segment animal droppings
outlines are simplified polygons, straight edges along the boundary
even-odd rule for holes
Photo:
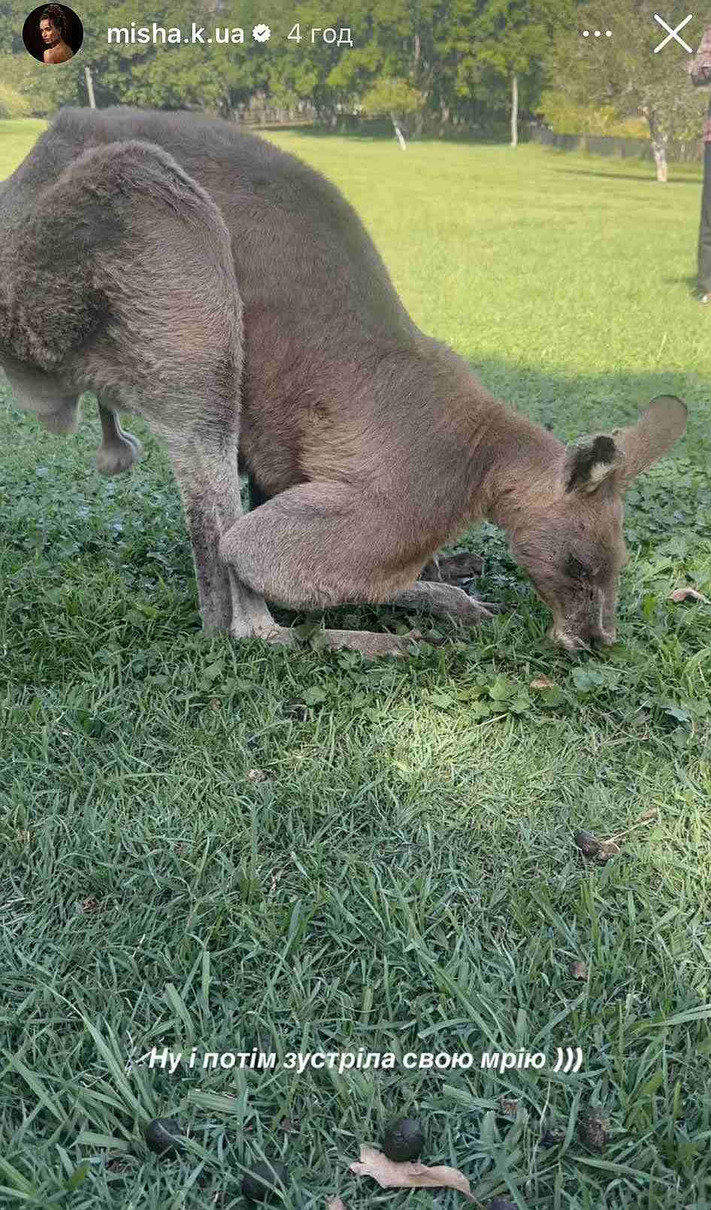
[[[263,1161],[254,1165],[252,1169],[244,1175],[241,1185],[241,1191],[244,1197],[251,1201],[268,1201],[273,1199],[279,1185],[285,1187],[288,1179],[288,1172],[285,1164],[280,1161],[268,1162]]]
[[[174,1119],[162,1119],[158,1118],[149,1122],[144,1131],[144,1139],[147,1146],[151,1151],[164,1156],[174,1155],[183,1147],[179,1140],[182,1133],[179,1123]]]
[[[419,1123],[415,1119],[403,1118],[392,1123],[388,1128],[384,1137],[382,1147],[383,1152],[387,1158],[396,1162],[403,1162],[413,1160],[419,1157],[425,1142],[424,1135]]]
[[[592,834],[584,831],[577,831],[574,836],[574,840],[576,847],[580,850],[584,857],[591,858],[597,857],[600,851],[601,847],[600,841]]]
[[[591,1149],[600,1152],[604,1150],[608,1140],[609,1123],[607,1119],[593,1111],[589,1111],[579,1120],[578,1131],[581,1141]]]
[[[613,857],[619,855],[620,849],[614,840],[600,840],[592,834],[584,831],[579,831],[574,834],[574,842],[585,858],[596,860],[599,864],[604,864]]]

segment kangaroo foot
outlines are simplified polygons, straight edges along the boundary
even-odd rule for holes
[[[326,629],[316,631],[313,637],[318,636],[319,649],[337,650],[344,649],[357,650],[368,659],[374,659],[389,656],[404,658],[410,654],[409,647],[413,642],[423,641],[435,645],[440,645],[446,640],[425,638],[420,631],[414,630],[405,635],[348,630]],[[290,649],[296,649],[299,645],[294,630],[275,623],[273,625],[253,626],[250,632],[236,637],[258,638],[267,643],[283,645]]]
[[[476,625],[483,621],[490,620],[497,613],[506,612],[507,606],[497,603],[480,601],[454,585],[418,581],[411,587],[400,592],[388,603],[403,608],[435,614],[450,615],[460,618],[465,624]]]
[[[404,635],[395,635],[387,633],[375,633],[359,631],[327,629],[318,633],[319,646],[335,650],[345,648],[359,651],[367,658],[373,659],[391,655],[400,658],[404,658],[411,654],[408,647],[415,642],[427,642],[433,645],[440,645],[445,640],[425,638],[419,630],[413,630]]]

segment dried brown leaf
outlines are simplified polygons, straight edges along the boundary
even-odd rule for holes
[[[337,1197],[326,1198],[326,1210],[347,1210],[347,1209],[343,1201]]]
[[[659,810],[655,807],[651,807],[646,810],[640,815],[630,828],[609,838],[601,843],[603,847],[609,850],[612,845],[615,851],[619,852],[618,844],[622,841],[636,829],[659,820]],[[615,855],[615,852],[608,852],[607,856]],[[607,860],[606,856],[603,860]]]
[[[576,961],[571,964],[570,972],[572,977],[578,980],[586,981],[588,977],[588,967],[584,962]]]
[[[675,590],[670,593],[669,599],[678,603],[688,600],[692,600],[708,604],[711,604],[711,601],[697,590],[690,587],[685,587]]]
[[[505,1096],[501,1096],[499,1099],[501,1113],[509,1117],[515,1117],[517,1112],[519,1103],[517,1099]]]
[[[459,1170],[445,1166],[429,1167],[414,1161],[400,1163],[388,1160],[380,1151],[361,1144],[360,1160],[350,1164],[349,1169],[357,1175],[371,1176],[383,1188],[443,1187],[457,1189],[469,1202],[476,1202],[471,1193],[469,1181]]]
[[[530,689],[541,690],[546,690],[555,688],[555,683],[545,676],[540,676],[532,681],[530,684]]]

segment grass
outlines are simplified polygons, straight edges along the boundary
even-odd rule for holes
[[[11,174],[17,166],[28,153],[36,140],[47,127],[47,121],[35,119],[21,119],[17,120],[0,120],[0,180]]]
[[[7,402],[0,413],[3,602],[0,612],[0,919],[3,923],[0,998],[0,1201],[9,1207],[131,1207],[135,1210],[240,1206],[241,1169],[262,1155],[286,1158],[291,1178],[282,1205],[307,1210],[338,1193],[350,1210],[463,1205],[456,1192],[384,1190],[347,1169],[363,1142],[379,1143],[388,1120],[407,1113],[426,1125],[425,1161],[463,1169],[481,1206],[497,1194],[535,1210],[668,1210],[711,1205],[710,857],[711,608],[670,602],[669,591],[686,583],[711,597],[710,315],[691,298],[699,201],[699,174],[675,168],[668,186],[656,185],[650,169],[526,148],[412,145],[404,155],[389,144],[284,133],[269,137],[316,165],[339,184],[364,217],[416,322],[468,356],[487,385],[566,438],[628,422],[655,393],[679,393],[692,409],[687,437],[630,491],[618,645],[606,655],[574,663],[545,643],[546,612],[510,560],[501,533],[484,525],[461,543],[487,556],[481,593],[516,607],[476,633],[438,622],[451,643],[400,662],[363,663],[356,653],[283,652],[201,636],[189,547],[169,463],[140,420],[129,426],[143,438],[147,455],[127,480],[104,481],[92,468],[100,427],[91,402],[78,438],[60,442]],[[359,1052],[394,1053],[394,1068],[289,1071],[289,1052]],[[171,1161],[147,1153],[140,1132],[152,1116],[175,1116],[190,1133],[186,1152]],[[279,1055],[273,1071],[200,1068],[204,1052],[251,1052],[253,1045]],[[481,1070],[482,1050],[545,1052],[545,1069]],[[572,839],[577,828],[618,839],[620,853],[604,865],[583,860]],[[329,614],[330,625],[408,626],[390,610],[346,609]],[[405,1068],[404,1055],[472,1053],[472,1069]],[[609,1120],[607,1143],[598,1151],[580,1129],[589,1110]],[[582,1048],[582,1068],[568,1075],[550,1069],[558,1046]],[[173,1074],[138,1060],[155,1046],[185,1055]],[[554,1147],[541,1142],[549,1126],[562,1130]],[[13,136],[0,129],[0,164]]]

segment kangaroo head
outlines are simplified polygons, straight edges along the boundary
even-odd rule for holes
[[[510,532],[512,555],[531,577],[540,596],[553,612],[553,624],[549,633],[554,642],[571,651],[596,643],[611,644],[616,640],[615,619],[620,568],[628,561],[623,536],[623,494],[632,479],[664,455],[684,431],[687,414],[685,403],[673,396],[659,396],[650,402],[635,426],[583,438],[562,449],[554,484],[528,498]]]

